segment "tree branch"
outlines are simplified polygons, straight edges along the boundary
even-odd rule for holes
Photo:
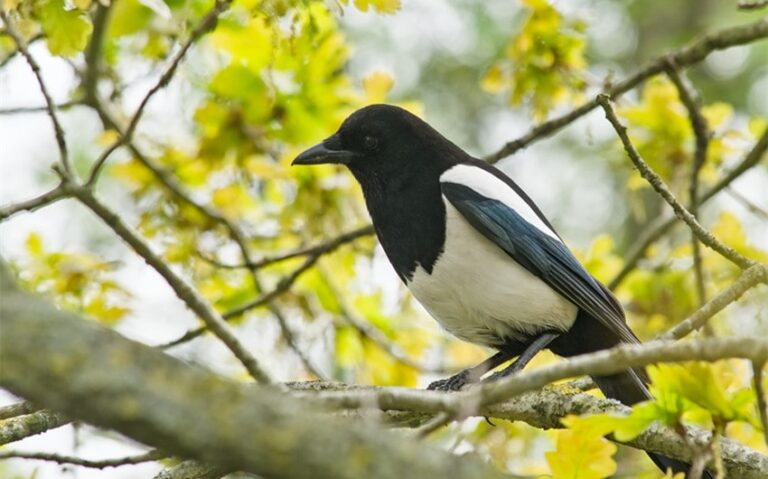
[[[68,464],[91,468],[102,469],[137,464],[154,461],[167,457],[167,455],[157,450],[153,450],[143,454],[114,459],[98,460],[89,460],[80,458],[49,453],[32,453],[17,451],[8,451],[0,452],[0,460],[14,458],[46,461],[61,464]]]
[[[621,415],[629,413],[630,408],[614,400],[601,399],[566,386],[549,386],[539,391],[522,393],[511,400],[479,408],[476,415],[490,418],[524,422],[534,427],[543,429],[564,428],[560,420],[569,415],[591,415],[604,413]],[[711,433],[697,428],[686,428],[686,438],[681,437],[676,431],[653,425],[650,429],[633,439],[622,443],[646,451],[659,453],[684,461],[690,461],[694,454],[689,445],[707,445],[711,440]],[[410,403],[399,404],[397,396],[393,396],[386,406],[370,401],[361,407],[352,401],[344,406],[329,401],[330,406],[341,410],[348,415],[356,414],[365,417],[366,412],[378,406],[382,408],[381,418],[385,423],[400,427],[423,428],[438,416],[446,413],[440,412],[423,413],[414,409]],[[748,448],[733,440],[722,438],[722,454],[729,478],[763,478],[768,468],[768,457]],[[396,388],[388,388],[373,386],[352,386],[340,383],[302,382],[288,385],[303,399],[327,401],[323,398],[333,394],[362,395],[377,398],[383,397]],[[416,391],[424,394],[428,391]]]
[[[763,373],[767,362],[762,362],[752,361],[753,379],[753,385],[756,394],[758,413],[762,424],[765,443],[768,445],[768,401],[766,401],[766,395],[763,384]]]
[[[475,458],[454,456],[434,447],[367,423],[357,423],[327,415],[310,403],[293,398],[272,388],[239,383],[220,377],[149,347],[122,337],[98,324],[55,309],[30,295],[14,289],[4,269],[0,286],[3,296],[0,312],[3,333],[0,337],[0,361],[4,366],[0,384],[14,393],[97,426],[112,429],[157,449],[229,470],[240,470],[269,477],[358,479],[362,477],[400,479],[404,477],[501,478],[502,474]]]
[[[45,104],[44,106],[24,107],[15,107],[0,109],[0,115],[8,115],[32,113],[40,113],[44,112],[49,113],[49,107]],[[69,101],[67,102],[55,105],[55,109],[63,111],[78,105],[83,104],[79,101]]]
[[[320,413],[317,408],[359,409],[359,415],[372,408],[405,411],[386,413],[386,418],[411,426],[422,424],[436,413],[473,414],[525,421],[537,427],[559,427],[563,415],[614,411],[626,413],[628,409],[614,401],[602,400],[580,392],[565,394],[560,386],[529,393],[555,380],[583,374],[608,374],[624,368],[665,361],[711,360],[738,356],[761,362],[768,358],[768,340],[755,338],[708,339],[700,341],[631,345],[575,358],[571,361],[523,372],[494,385],[490,384],[453,394],[398,388],[374,388],[314,383],[290,384],[296,392],[287,395],[266,387],[234,383],[125,338],[96,324],[56,310],[27,294],[11,289],[6,273],[0,285],[4,300],[0,305],[0,316],[4,333],[0,338],[0,361],[7,366],[0,381],[10,391],[98,426],[110,428],[152,446],[230,470],[243,470],[271,477],[393,477],[430,477],[429,473],[452,477],[498,477],[497,473],[467,456],[456,457],[398,434],[388,433],[369,421],[357,423]],[[724,438],[722,451],[729,478],[765,478],[768,458]],[[652,427],[629,444],[682,460],[690,460],[692,454],[685,441],[673,431]],[[709,434],[692,428],[688,434],[696,444],[709,443]],[[341,461],[337,458],[365,457],[366,461]],[[27,354],[32,343],[39,353],[33,357]],[[514,400],[498,401],[514,395]]]
[[[41,408],[37,408],[28,401],[23,401],[18,403],[17,403],[6,406],[0,407],[0,420],[2,420],[33,413],[39,410]]]
[[[250,310],[263,306],[268,305],[276,298],[290,289],[290,288],[300,276],[311,268],[318,261],[319,255],[311,255],[300,266],[279,281],[275,288],[252,301],[237,308],[224,313],[222,317],[225,321],[229,321],[238,317]],[[165,349],[183,344],[201,335],[210,328],[206,325],[201,327],[190,330],[177,339],[159,346],[161,349]]]
[[[191,33],[189,37],[174,57],[169,65],[153,87],[145,95],[136,111],[131,118],[126,129],[115,142],[108,147],[95,162],[86,184],[90,186],[95,183],[102,168],[111,154],[117,149],[130,141],[147,105],[154,95],[168,84],[173,77],[182,60],[194,43],[215,26],[219,16],[229,8],[232,0],[217,0],[212,8],[203,18]]]
[[[31,212],[56,202],[60,200],[72,196],[62,185],[58,185],[57,187],[41,195],[31,199],[17,203],[8,205],[0,208],[0,222],[1,222],[20,212],[25,211]]]
[[[664,235],[675,225],[679,218],[674,215],[668,218],[658,217],[641,236],[625,256],[625,262],[620,271],[608,284],[610,289],[615,289],[635,267],[637,263],[644,255],[648,247]],[[698,202],[701,205],[707,202],[746,172],[758,164],[768,149],[768,126],[752,148],[739,164],[731,170],[712,187],[702,194]]]
[[[601,94],[597,100],[604,110],[607,118],[613,126],[622,142],[629,157],[640,173],[673,209],[678,217],[683,220],[704,244],[743,269],[748,268],[756,263],[752,260],[745,257],[733,249],[721,242],[698,222],[694,216],[677,200],[663,181],[642,159],[627,135],[626,127],[621,124],[610,104],[608,96]]]
[[[752,42],[768,36],[768,19],[761,19],[753,23],[725,29],[711,33],[699,39],[676,51],[658,58],[639,71],[607,89],[602,93],[615,98],[637,86],[649,78],[662,73],[670,60],[680,67],[686,67],[700,62],[712,52]],[[594,99],[569,112],[538,125],[521,137],[504,145],[500,150],[486,157],[486,162],[495,163],[504,158],[511,155],[537,141],[552,134],[598,107],[598,100]]]
[[[228,474],[233,471],[228,469],[204,464],[191,460],[187,460],[170,468],[163,470],[152,479],[218,479]]]
[[[245,367],[252,377],[262,383],[270,383],[271,379],[255,358],[242,344],[231,330],[226,322],[196,290],[170,268],[118,215],[96,199],[92,191],[86,187],[68,184],[69,189],[76,198],[93,212],[140,256],[162,276],[182,301],[205,322],[211,330],[232,352]]]
[[[681,322],[656,339],[663,340],[668,340],[681,339],[693,331],[703,326],[708,320],[727,306],[738,299],[748,290],[760,283],[768,283],[768,268],[764,265],[755,265],[744,271],[738,279],[730,286],[710,301],[702,306],[688,318]]]
[[[47,410],[40,410],[33,413],[10,418],[0,421],[0,446],[23,439],[27,437],[39,434],[51,429],[57,428],[70,422],[61,415]],[[5,379],[0,376],[0,382]]]
[[[695,141],[694,157],[691,167],[688,195],[689,201],[689,210],[694,217],[698,216],[699,174],[706,160],[709,144],[710,131],[706,119],[702,114],[700,97],[682,74],[678,73],[678,67],[671,58],[667,70],[667,75],[676,87],[681,101],[687,110],[692,129],[694,133]],[[696,288],[700,305],[707,301],[700,245],[695,233],[691,233],[691,239],[695,280]]]
[[[5,25],[7,34],[13,39],[17,46],[19,51],[25,58],[33,72],[46,103],[46,109],[53,125],[55,136],[59,151],[60,156],[60,160],[65,170],[69,172],[71,167],[69,161],[67,147],[63,130],[57,115],[56,106],[42,77],[42,73],[39,65],[29,51],[23,37],[17,32],[3,4],[0,8],[0,19],[2,19]]]

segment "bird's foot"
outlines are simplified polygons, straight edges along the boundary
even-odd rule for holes
[[[429,384],[426,390],[445,391],[459,391],[464,386],[470,383],[470,374],[468,370],[463,370],[457,374],[448,378],[435,381]]]

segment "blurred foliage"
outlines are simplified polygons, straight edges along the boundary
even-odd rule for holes
[[[53,298],[59,307],[92,317],[107,325],[114,325],[131,311],[129,304],[132,294],[114,279],[114,273],[119,264],[105,261],[89,253],[47,252],[40,235],[33,233],[28,236],[26,243],[27,259],[14,265],[18,271],[22,285],[30,290]]]
[[[524,0],[523,3],[530,12],[519,33],[511,39],[505,50],[505,57],[491,66],[483,80],[483,88],[494,93],[510,90],[510,102],[512,106],[518,105],[525,100],[529,103],[534,117],[540,120],[544,118],[552,108],[564,103],[573,103],[581,98],[580,92],[586,87],[581,71],[587,67],[584,55],[585,42],[584,31],[586,26],[582,21],[567,19],[546,0]]]
[[[148,111],[150,126],[140,123],[135,144],[157,169],[173,176],[194,201],[210,206],[242,231],[253,263],[333,238],[368,223],[362,196],[349,174],[338,167],[290,168],[290,161],[300,150],[332,133],[349,113],[367,103],[394,102],[446,128],[450,136],[487,154],[486,133],[515,106],[520,118],[538,121],[576,104],[616,76],[717,26],[724,5],[698,1],[696,9],[638,2],[576,2],[578,7],[542,0],[481,2],[454,0],[449,6],[468,31],[466,38],[443,38],[436,46],[417,36],[407,52],[398,51],[394,40],[363,21],[361,27],[345,25],[345,16],[381,16],[392,23],[414,12],[398,0],[235,0],[210,33],[194,46],[169,86],[162,111]],[[310,345],[335,380],[386,385],[420,386],[435,377],[394,358],[351,320],[351,316],[377,331],[410,358],[434,368],[463,366],[483,360],[486,350],[444,336],[402,288],[393,293],[394,275],[386,268],[371,236],[359,238],[319,258],[315,266],[297,275],[307,256],[268,262],[251,273],[226,227],[168,190],[142,159],[127,151],[111,160],[98,192],[120,201],[127,217],[175,269],[183,272],[219,312],[226,313],[256,300],[296,273],[293,283],[272,302],[287,316],[301,344]],[[656,400],[637,405],[628,417],[599,416],[567,419],[565,431],[545,432],[523,425],[469,420],[438,433],[435,440],[476,450],[510,473],[602,479],[640,462],[602,437],[608,433],[628,439],[653,423],[694,423],[715,428],[754,448],[765,450],[749,389],[750,373],[733,362],[650,368]],[[214,3],[210,0],[3,0],[24,37],[76,67],[77,84],[69,94],[74,101],[95,94],[121,122],[129,120],[139,93],[160,73]],[[632,211],[624,223],[616,219],[603,230],[585,216],[592,241],[578,256],[597,278],[608,283],[621,270],[628,245],[661,209],[659,200],[632,169],[614,137],[596,141],[579,130],[578,136],[559,135],[564,161],[579,162],[579,178],[573,178],[573,191],[592,181],[594,170],[609,164],[617,195],[600,206],[613,212]],[[93,254],[49,251],[38,234],[28,236],[25,256],[14,263],[26,287],[53,297],[60,307],[83,312],[111,326],[131,314],[131,286],[115,280],[122,264]],[[631,324],[641,338],[651,338],[685,318],[700,306],[695,291],[689,230],[680,228],[659,240],[617,289]],[[768,124],[763,111],[756,113],[748,97],[768,59],[765,42],[750,46],[739,78],[724,80],[698,66],[690,75],[705,94],[703,113],[713,134],[700,178],[705,190],[740,160]],[[641,87],[638,97],[622,97],[620,112],[640,153],[686,203],[695,140],[688,115],[672,82],[659,75]],[[754,242],[741,216],[720,207],[702,219],[723,242],[757,261],[768,261],[768,245]],[[712,295],[731,284],[740,271],[711,250],[703,249],[706,290]],[[620,33],[622,41],[636,37],[638,45],[612,50],[596,41],[604,16],[631,27]],[[272,310],[256,307],[234,320],[265,331],[276,319]],[[118,132],[106,128],[76,146],[88,155],[115,140]],[[409,85],[391,69],[377,67],[389,56],[419,69]],[[0,58],[4,62],[15,49],[7,35],[0,35]],[[441,19],[419,18],[410,30],[426,31]],[[712,321],[718,331],[732,328],[727,311]],[[283,377],[310,377],[300,366],[284,371]],[[530,367],[556,361],[553,355],[541,354]],[[284,337],[265,353],[283,353]],[[564,203],[562,191],[552,191],[553,204]],[[394,29],[392,35],[407,37],[415,32]],[[353,69],[362,56],[364,71]]]

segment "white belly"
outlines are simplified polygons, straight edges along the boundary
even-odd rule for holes
[[[433,267],[431,275],[419,265],[407,287],[436,320],[448,331],[461,339],[481,345],[498,345],[506,339],[521,340],[544,330],[568,330],[576,319],[577,307],[554,291],[545,283],[514,261],[501,249],[472,227],[450,203],[443,201],[446,205],[446,240],[443,252]]]

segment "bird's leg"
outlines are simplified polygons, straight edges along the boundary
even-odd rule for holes
[[[546,332],[536,337],[525,349],[514,362],[504,369],[495,373],[482,381],[485,382],[492,382],[519,371],[523,369],[538,352],[545,348],[562,333]]]
[[[498,352],[478,365],[461,371],[455,375],[445,379],[435,381],[429,384],[427,390],[450,391],[459,391],[464,385],[476,382],[487,372],[493,369],[513,357],[514,353],[502,350]]]

